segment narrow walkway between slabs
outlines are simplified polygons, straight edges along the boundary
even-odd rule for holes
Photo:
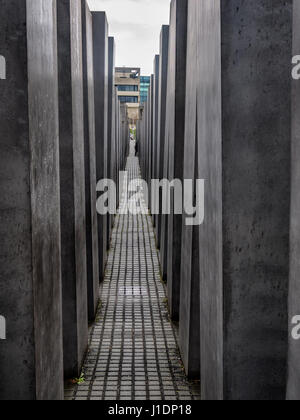
[[[84,366],[82,383],[74,385],[69,384],[66,389],[65,398],[71,400],[192,400],[199,399],[199,384],[187,380],[180,357],[175,329],[169,318],[165,285],[161,281],[159,262],[151,216],[147,214],[121,214],[121,210],[127,201],[124,194],[112,233],[112,241],[97,319],[90,332],[89,349]],[[127,162],[128,180],[140,178],[139,160],[134,155],[134,147],[132,147]],[[145,206],[145,202],[141,200],[140,206]],[[136,206],[139,203],[130,203]]]

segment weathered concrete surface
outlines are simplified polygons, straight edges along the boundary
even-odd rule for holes
[[[96,168],[97,182],[103,179],[107,178],[107,173],[108,167],[107,163],[108,157],[107,150],[108,132],[107,128],[108,114],[108,25],[105,12],[92,12],[93,24],[93,48],[94,82],[95,119],[96,153]],[[103,280],[104,273],[107,257],[107,216],[98,215],[98,228],[99,250],[99,270],[101,282]]]
[[[183,181],[184,147],[185,120],[186,78],[186,58],[187,36],[187,12],[188,4],[187,0],[172,0],[171,7],[170,38],[169,53],[168,87],[167,98],[167,117],[166,134],[168,146],[168,176],[170,180],[177,179]],[[168,295],[169,307],[172,319],[179,320],[180,292],[181,253],[182,239],[182,215],[174,214],[174,196],[171,194],[170,208],[171,212],[169,218],[167,216],[165,245],[164,264],[165,269],[163,271],[167,279],[168,285]]]
[[[1,211],[0,232],[1,236],[0,255],[0,302],[1,314],[7,320],[7,340],[0,343],[0,369],[1,373],[0,400],[51,400],[63,398],[63,372],[61,292],[59,169],[57,60],[56,37],[56,1],[50,0],[4,1],[0,3],[2,15],[0,37],[0,50],[7,63],[7,79],[0,81],[1,98],[0,107],[1,122],[0,127],[0,175]]]
[[[158,152],[157,148],[158,136],[158,116],[159,94],[159,76],[160,60],[160,56],[156,55],[154,59],[154,64],[153,69],[154,73],[153,100],[153,148],[152,153],[153,157],[152,162],[152,179],[158,179],[157,170],[157,166]],[[155,228],[156,227],[157,221],[157,216],[152,214],[152,218],[153,222]],[[154,197],[151,201],[151,205],[156,206]],[[156,233],[156,228],[155,231]]]
[[[160,247],[160,253],[161,271],[162,277],[165,283],[167,280],[167,255],[168,233],[167,228],[169,221],[169,215],[166,214],[161,214],[161,224]],[[169,179],[169,140],[166,136],[164,151],[164,162],[163,179]],[[170,199],[168,191],[165,188],[162,192],[162,203],[165,203],[165,205],[170,205]],[[163,213],[164,212],[162,208]]]
[[[199,379],[200,373],[200,320],[199,301],[200,297],[199,268],[198,256],[199,250],[199,233],[197,228],[190,227],[184,227],[182,235],[182,249],[180,293],[180,301],[179,316],[180,322],[179,326],[180,342],[180,349],[187,376],[191,379]],[[197,162],[193,165],[191,161],[191,167],[194,167]]]
[[[199,230],[197,226],[186,226],[185,215],[182,219],[182,240],[180,274],[179,329],[181,353],[183,360],[186,372],[191,378],[199,378],[200,374],[200,304],[199,251]],[[187,66],[186,72],[190,75],[186,79],[186,119],[184,141],[184,160],[183,173],[184,179],[193,179],[198,178],[198,139],[196,127],[197,102],[196,95],[196,89],[198,76],[195,65],[197,63],[195,51],[195,46],[197,37],[196,24],[196,17],[194,13],[189,13],[188,17],[187,58],[186,56]],[[191,4],[189,1],[189,9]]]
[[[146,151],[147,149],[149,130],[148,132],[149,122],[149,103],[148,101],[144,103],[143,120],[143,140],[141,144],[140,145],[140,149],[139,153],[140,161],[141,171],[144,177],[145,178],[146,178],[147,168],[147,155]]]
[[[81,0],[57,0],[58,51],[59,118],[60,168],[61,231],[62,282],[63,300],[64,376],[70,378],[79,377],[88,342],[87,275],[86,235],[85,200],[84,140],[83,97],[82,48],[82,27]]]
[[[143,131],[142,140],[139,144],[140,148],[139,153],[141,172],[144,178],[147,179],[148,160],[148,156],[147,152],[149,137],[149,104],[150,106],[149,101],[148,101],[144,103],[143,117],[142,126]]]
[[[118,92],[116,86],[115,88],[114,94],[115,98],[114,102],[115,112],[115,180],[117,187],[117,208],[119,205],[119,173],[121,168],[120,165],[120,103],[118,99]]]
[[[169,179],[169,146],[168,127],[167,129],[170,108],[168,101],[168,92],[170,72],[169,62],[170,56],[170,35],[171,27],[168,28],[168,53],[167,66],[165,96],[166,94],[165,110],[161,102],[161,118],[162,116],[161,124],[163,132],[159,130],[159,147],[160,153],[158,157],[158,162],[159,166],[158,170],[160,179]],[[167,245],[168,239],[167,235],[168,215],[163,214],[162,202],[166,204],[169,202],[168,192],[163,189],[160,199],[161,200],[160,207],[161,214],[159,215],[158,232],[160,236],[158,240],[160,251],[161,274],[164,281],[167,281]],[[172,19],[172,4],[171,6],[171,21]],[[162,152],[164,156],[160,156]]]
[[[200,303],[204,308],[200,308],[201,382],[201,389],[204,394],[202,399],[223,399],[223,393],[223,311],[222,228],[222,201],[221,186],[222,168],[221,139],[222,125],[220,120],[222,99],[221,94],[220,59],[221,55],[220,18],[220,2],[214,1],[209,4],[206,0],[201,9],[196,1],[189,2],[187,50],[187,73],[193,76],[187,79],[187,88],[185,141],[190,138],[197,143],[199,155],[201,148],[207,157],[209,151],[209,162],[205,163],[205,168],[210,168],[208,174],[204,176],[206,182],[205,191],[205,221],[200,230],[200,249],[206,257],[205,267],[201,267],[204,257],[200,255]],[[205,79],[207,86],[202,92],[210,92],[205,109],[208,121],[203,128],[199,108],[202,104],[199,92],[197,96],[198,78],[195,76],[199,70],[199,64],[195,50],[200,54],[200,37],[203,36],[204,27],[207,33],[202,43],[205,47],[200,56],[203,60],[210,54],[210,58],[206,68]],[[200,142],[202,131],[204,127],[208,130],[211,143],[204,139]],[[208,194],[212,194],[213,189],[215,201],[208,201]],[[202,9],[210,11],[210,22],[205,21],[208,17]],[[201,35],[197,26],[204,21],[206,25],[201,28]],[[203,177],[203,169],[200,168],[199,178]],[[203,161],[204,157],[199,156],[198,160]],[[208,276],[207,280],[203,279],[204,274]],[[209,366],[204,365],[207,359]],[[209,381],[211,381],[211,389],[209,389]],[[200,11],[204,15],[200,18]],[[207,232],[202,232],[205,227]],[[211,215],[206,211],[212,211]]]
[[[108,110],[107,114],[108,122],[108,129],[107,152],[107,178],[115,180],[115,171],[116,150],[115,141],[115,78],[115,41],[113,37],[109,37],[108,40]],[[107,238],[107,247],[109,250],[112,227],[114,219],[114,215],[108,215]]]
[[[187,375],[191,378],[198,379],[200,375],[200,295],[199,238],[199,228],[196,226],[187,226],[184,215],[182,222],[180,278],[179,325],[180,345],[181,353]],[[187,79],[186,92],[187,97],[186,106],[186,116],[184,150],[184,162],[183,171],[184,179],[198,179],[198,137],[196,127],[196,114],[197,110],[196,91],[195,87],[198,76],[196,72],[188,67],[186,72],[190,72]],[[187,51],[187,62],[193,58],[193,47],[196,34],[189,29],[189,43]],[[195,17],[190,14],[190,18]]]
[[[128,155],[128,147],[129,131],[127,115],[127,108],[126,104],[122,103],[120,103],[120,167],[123,171],[125,167],[125,162]]]
[[[172,170],[174,176],[174,152],[173,147],[174,140],[175,124],[177,129],[180,127],[181,131],[177,134],[180,138],[179,152],[176,156],[178,163],[181,166],[180,181],[183,177],[183,161],[184,143],[182,140],[184,137],[184,120],[185,116],[184,112],[185,104],[185,74],[186,52],[186,36],[187,14],[187,4],[185,0],[182,2],[171,2],[171,9],[169,39],[168,65],[167,84],[167,89],[165,127],[165,138],[163,164],[163,179],[174,180],[173,176],[169,176],[169,167],[172,163]],[[169,240],[168,235],[169,215],[161,215],[161,228],[160,251],[162,275],[165,280],[167,280],[168,251]],[[182,219],[180,216],[178,221],[179,233],[179,254],[181,251],[181,241]],[[167,203],[170,200],[166,191],[163,194],[163,202]],[[179,279],[180,273],[180,262],[176,269]],[[180,112],[175,112],[175,105],[177,108],[181,100],[180,108]],[[178,317],[179,307],[177,301],[177,319]],[[182,94],[181,98],[177,97],[178,93]],[[176,292],[179,294],[179,284]],[[178,70],[182,72],[182,74],[178,74]],[[172,291],[172,285],[170,285],[170,291]],[[169,155],[172,151],[172,157]],[[171,296],[170,304],[172,299],[172,292]],[[180,67],[177,71],[178,65]]]
[[[148,157],[148,162],[147,179],[149,187],[153,178],[153,152],[154,130],[154,75],[152,74],[151,76],[148,100],[150,104],[150,115],[149,130],[150,130],[149,134],[149,138],[147,151]],[[151,209],[152,200],[151,197],[151,188],[150,187],[148,193],[149,193],[148,197],[149,209]]]
[[[148,182],[149,185],[151,185],[151,175],[150,171],[152,162],[151,149],[152,151],[152,125],[153,127],[152,118],[152,104],[151,83],[151,75],[150,77],[150,85],[148,91],[148,101],[147,99],[148,105],[148,132],[146,149],[147,159],[146,178]]]
[[[169,25],[163,25],[162,27],[160,39],[160,49],[159,72],[159,82],[158,105],[158,117],[157,140],[157,159],[156,163],[157,167],[157,179],[163,179],[163,171],[165,147],[165,135],[166,113],[167,80],[168,70],[168,60],[169,38]],[[162,194],[160,190],[159,204],[160,214],[156,216],[156,231],[158,248],[160,248],[162,216],[161,218]]]
[[[93,58],[92,16],[88,7],[86,0],[81,0],[82,10],[82,41],[83,63],[83,100],[84,122],[84,145],[85,167],[85,188],[86,210],[86,238],[87,260],[87,285],[88,307],[88,318],[90,322],[94,320],[99,302],[99,284],[100,280],[99,273],[98,229],[98,223],[96,209],[96,154],[95,131],[94,85]]]
[[[200,271],[201,375],[202,399],[255,399],[284,399],[286,389],[287,361],[287,311],[289,252],[290,155],[291,108],[290,104],[292,37],[292,1],[275,0],[271,4],[262,0],[249,1],[233,0],[221,2],[206,0],[200,2],[193,0],[189,2],[189,19],[188,36],[190,45],[187,72],[198,74],[196,87],[188,80],[188,111],[186,120],[192,127],[196,124],[190,106],[197,110],[197,123],[199,146],[199,178],[205,179],[205,220],[199,231],[200,250],[199,257]],[[194,92],[197,88],[196,104]]]
[[[138,128],[139,133],[138,142],[138,153],[140,164],[140,168],[142,176],[144,176],[144,145],[146,141],[145,136],[146,138],[146,127],[145,129],[147,115],[146,114],[146,105],[148,104],[144,103],[142,109],[141,108],[142,115],[142,119],[138,122],[139,130]]]
[[[157,155],[157,146],[158,124],[158,112],[159,90],[159,70],[160,56],[156,55],[154,59],[154,75],[153,98],[153,114],[154,112],[153,121],[153,152],[152,172],[154,177],[156,177],[157,173],[157,163],[156,159]]]
[[[292,88],[292,159],[291,204],[290,250],[290,273],[289,296],[289,346],[288,369],[287,400],[300,400],[300,341],[292,337],[292,329],[296,326],[293,322],[293,318],[300,315],[300,283],[299,278],[300,268],[299,264],[300,258],[300,221],[299,217],[300,199],[299,189],[300,181],[300,115],[299,111],[300,85],[299,80],[294,80]],[[293,37],[293,56],[299,55],[300,49],[300,35],[299,31],[300,19],[300,2],[294,2],[293,16],[294,14],[293,28],[294,32]]]

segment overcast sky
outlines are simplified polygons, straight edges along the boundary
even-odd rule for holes
[[[91,10],[106,11],[109,25],[109,35],[115,37],[116,47],[116,66],[142,67],[142,75],[150,75],[153,71],[153,67],[154,55],[159,53],[159,38],[161,26],[169,23],[170,4],[170,0],[88,0]]]

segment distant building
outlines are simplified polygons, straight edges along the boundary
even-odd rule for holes
[[[118,90],[118,96],[122,104],[123,103],[131,103],[140,104],[140,68],[119,67],[115,69],[115,83]]]
[[[128,118],[130,123],[135,124],[139,118],[140,96],[140,68],[134,67],[117,67],[115,70],[115,84],[117,88],[118,92],[118,97],[121,103],[127,104],[127,110]]]
[[[151,79],[150,76],[141,76],[140,79],[140,103],[142,104],[146,102],[148,98],[148,91],[150,87],[150,83]]]

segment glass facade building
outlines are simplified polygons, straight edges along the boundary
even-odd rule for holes
[[[140,79],[140,99],[141,103],[145,103],[147,101],[148,97],[148,91],[150,87],[150,83],[151,79],[150,76],[141,76]]]

